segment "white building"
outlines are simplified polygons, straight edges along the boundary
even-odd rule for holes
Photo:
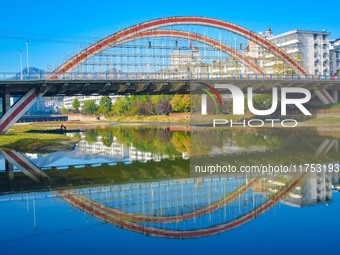
[[[267,39],[283,50],[301,65],[302,65],[309,74],[320,75],[330,75],[330,63],[329,59],[330,50],[329,39],[330,33],[325,31],[320,31],[294,30],[277,35],[273,35],[271,30],[268,26],[268,28],[264,35],[261,31],[259,34]],[[289,67],[284,65],[282,61],[273,54],[269,52],[265,49],[250,41],[245,50],[245,55],[251,58],[268,73],[277,74],[291,73],[292,71]]]
[[[340,75],[340,39],[338,39],[330,41],[330,74],[333,75]]]
[[[194,46],[193,46],[189,52],[188,52],[177,50],[171,53],[170,59],[171,63],[171,70],[175,71],[176,72],[190,72],[194,73],[195,71],[195,66],[199,66],[200,64],[200,52],[198,48]]]
[[[72,103],[73,103],[75,98],[77,98],[79,100],[80,104],[80,108],[81,110],[83,106],[85,101],[91,100],[95,100],[96,105],[99,105],[100,101],[100,100],[102,96],[74,96],[70,97],[64,97],[64,108],[69,109],[73,109]],[[109,96],[111,98],[113,105],[119,96]]]
[[[268,37],[267,39],[272,42],[287,53],[294,59],[302,65],[309,74],[322,75],[330,75],[329,48],[329,39],[330,33],[325,31],[320,32],[318,31],[294,30],[285,33],[274,36]],[[271,71],[271,73],[275,73],[274,67],[274,63],[270,64],[264,67]],[[268,54],[265,58],[269,59],[272,57]]]

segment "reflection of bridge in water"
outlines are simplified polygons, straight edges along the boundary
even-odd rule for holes
[[[54,188],[60,188],[72,185],[78,187],[93,183],[102,184],[107,184],[112,182],[121,183],[128,181],[149,181],[170,178],[184,178],[189,176],[189,161],[173,155],[155,154],[137,150],[132,146],[113,142],[111,147],[103,146],[99,138],[95,144],[89,144],[83,141],[79,145],[78,151],[89,153],[83,155],[84,159],[77,162],[80,154],[71,152],[67,155],[71,164],[63,165],[53,164],[53,161],[58,160],[61,152],[45,155],[36,160],[32,154],[26,154],[3,149],[0,153],[5,157],[6,173],[1,175],[3,193],[6,189],[12,190],[16,187],[32,186],[38,189],[50,181],[49,176],[59,184],[55,187],[51,181],[50,186]],[[309,138],[293,135],[288,135],[274,148],[270,148],[270,143],[259,146],[253,145],[249,149],[241,147],[234,142],[236,136],[226,137],[220,148],[215,147],[207,147],[214,152],[209,156],[202,156],[192,155],[191,163],[204,162],[203,166],[212,162],[213,165],[217,163],[222,165],[226,163],[237,166],[242,164],[255,165],[265,162],[272,165],[281,164],[302,164],[309,162],[327,164],[339,161],[338,150],[338,140],[329,138],[319,138],[315,137]],[[91,157],[106,154],[108,156],[102,160],[91,163]],[[268,134],[260,138],[268,140]],[[246,137],[241,136],[242,144]],[[256,139],[263,135],[257,133]],[[22,172],[13,172],[14,168]],[[150,160],[146,165],[145,160]],[[95,177],[96,181],[90,180]],[[195,148],[191,150],[195,152]]]
[[[251,177],[250,175],[218,176],[188,179],[188,163],[182,164],[187,160],[166,160],[159,162],[149,162],[147,171],[143,163],[137,162],[131,164],[111,167],[108,171],[128,174],[125,179],[112,179],[104,183],[98,182],[98,176],[104,173],[98,168],[91,168],[83,177],[79,174],[87,169],[77,169],[78,175],[73,178],[73,187],[69,187],[69,183],[59,183],[65,181],[53,171],[40,172],[19,154],[7,150],[3,154],[14,159],[23,158],[18,163],[28,166],[26,174],[33,179],[31,183],[36,183],[36,188],[22,185],[21,190],[2,190],[2,194],[14,194],[14,199],[25,199],[27,193],[45,187],[45,190],[54,190],[50,195],[59,197],[71,205],[100,220],[128,230],[148,235],[169,238],[193,238],[216,234],[236,228],[260,216],[281,201],[286,204],[301,206],[323,203],[329,203],[332,199],[332,183],[338,182],[338,176],[327,173],[313,176],[305,174],[291,175],[278,175]],[[15,173],[15,177],[12,182],[23,177],[21,173]],[[11,200],[11,196],[6,196],[3,202]],[[163,177],[150,176],[156,172]],[[76,174],[70,170],[66,175]],[[35,199],[39,199],[39,194],[36,192]],[[85,184],[78,180],[82,178]],[[135,181],[130,177],[135,176]]]
[[[282,198],[298,185],[306,174],[302,174],[298,178],[288,179],[285,187],[268,197],[264,197],[258,194],[254,194],[253,189],[249,189],[259,180],[256,178],[241,186],[231,185],[237,188],[229,193],[222,188],[217,186],[213,180],[207,186],[203,185],[203,189],[190,189],[190,185],[186,182],[186,188],[169,200],[169,190],[165,189],[166,198],[154,205],[162,205],[163,201],[165,204],[164,208],[155,210],[153,215],[149,215],[142,210],[142,212],[133,213],[111,208],[110,205],[105,205],[96,201],[95,198],[91,199],[86,196],[63,191],[60,195],[67,202],[97,218],[128,230],[153,236],[171,238],[191,238],[200,237],[217,234],[223,232],[236,228],[254,219],[264,213],[275,205]],[[197,204],[187,203],[188,199],[184,195],[188,195],[195,201],[193,194],[202,192],[204,190],[202,202],[204,206],[197,208]],[[181,205],[181,210],[176,209],[170,217],[167,211],[167,206],[174,200]],[[214,199],[214,194],[210,188],[214,188],[220,196],[218,200]],[[144,201],[140,201],[140,206],[144,210]],[[222,181],[231,182],[231,184],[234,180],[227,179]],[[151,188],[151,197],[155,193]],[[221,178],[219,179],[219,185],[221,185]],[[196,185],[195,181],[191,181]],[[198,199],[202,198],[198,195]]]

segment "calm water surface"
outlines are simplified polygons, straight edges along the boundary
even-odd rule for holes
[[[236,131],[225,130],[215,131],[199,129],[190,133],[185,128],[153,127],[112,127],[75,134],[81,140],[73,150],[46,154],[32,154],[3,150],[0,155],[0,240],[1,254],[303,254],[339,254],[338,238],[340,203],[338,190],[339,174],[333,172],[309,173],[237,174],[197,176],[190,175],[190,164],[213,159],[217,162],[231,163],[236,166],[245,165],[282,163],[287,164],[319,163],[323,166],[335,166],[339,161],[339,135],[335,132],[327,132],[311,129],[289,131],[279,130]]]

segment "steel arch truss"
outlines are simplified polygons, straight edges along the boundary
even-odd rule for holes
[[[138,24],[113,34],[97,42],[75,55],[55,70],[56,74],[60,74],[71,71],[78,66],[86,61],[90,58],[108,49],[109,48],[122,43],[130,38],[136,38],[143,32],[150,31],[154,31],[159,28],[168,26],[189,25],[197,25],[211,27],[225,30],[241,36],[251,41],[264,48],[290,67],[297,73],[307,75],[307,73],[302,66],[299,65],[295,60],[282,50],[272,43],[261,36],[249,30],[231,23],[215,19],[200,17],[191,17],[171,17],[154,20]],[[250,64],[248,60],[243,62],[247,64]],[[157,36],[156,32],[153,36]]]

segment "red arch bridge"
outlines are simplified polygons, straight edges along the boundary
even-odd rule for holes
[[[64,96],[81,95],[128,94],[163,94],[190,93],[191,84],[196,82],[217,83],[230,83],[241,87],[256,86],[263,91],[274,86],[292,86],[307,87],[315,92],[316,97],[324,104],[330,104],[338,101],[338,89],[340,82],[338,78],[315,76],[308,73],[298,60],[297,56],[289,55],[265,38],[245,28],[225,21],[203,17],[188,17],[163,18],[145,22],[124,29],[102,39],[77,53],[51,73],[32,73],[24,76],[6,73],[0,74],[0,92],[3,102],[3,115],[0,122],[0,133],[6,132],[27,110],[41,96],[60,95]],[[11,107],[10,102],[10,96],[22,96],[18,102]],[[295,75],[286,75],[293,72]]]

